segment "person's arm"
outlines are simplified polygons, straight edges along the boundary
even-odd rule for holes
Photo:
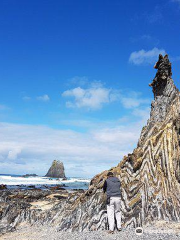
[[[107,188],[107,184],[106,179],[103,186],[103,190],[105,194]]]

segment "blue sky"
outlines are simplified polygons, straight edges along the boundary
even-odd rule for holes
[[[0,5],[0,80],[1,84],[0,105],[0,173],[12,173],[21,174],[33,172],[44,175],[52,161],[56,159],[63,161],[68,176],[86,176],[91,177],[101,171],[117,165],[124,155],[132,151],[136,145],[142,126],[146,124],[149,114],[150,103],[153,97],[151,89],[148,85],[152,80],[156,72],[153,67],[159,53],[168,53],[173,65],[173,78],[178,88],[180,87],[179,77],[180,73],[180,0],[125,1],[95,0],[87,1],[75,0],[67,1],[43,0],[19,1],[1,0]]]

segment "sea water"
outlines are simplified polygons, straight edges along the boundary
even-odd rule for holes
[[[79,178],[75,177],[68,177],[67,180],[63,180],[62,178],[56,179],[58,178],[40,177],[42,176],[32,177],[23,177],[19,175],[1,174],[0,175],[0,185],[2,184],[7,185],[7,188],[12,189],[18,188],[25,189],[29,188],[30,186],[34,186],[37,188],[46,189],[49,187],[59,185],[63,185],[63,188],[68,189],[87,189],[89,185],[90,181],[90,179]]]

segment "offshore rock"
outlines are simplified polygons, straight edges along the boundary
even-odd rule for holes
[[[26,178],[31,177],[38,177],[38,175],[34,174],[26,174],[21,176],[25,178],[28,177]]]
[[[116,166],[95,176],[91,181],[89,189],[77,199],[71,209],[63,209],[60,215],[59,222],[59,230],[76,231],[107,229],[106,199],[102,191],[102,187],[107,175],[108,171],[112,171],[120,179],[122,191],[121,202],[121,206],[123,227],[134,227],[143,226],[157,220],[174,221],[180,222],[180,129],[180,95],[178,90],[175,86],[171,76],[171,65],[167,56],[159,55],[159,59],[155,66],[157,73],[151,85],[153,89],[154,97],[151,108],[150,118],[147,123],[147,126],[143,127],[137,147],[132,153],[125,156],[121,162]]]
[[[56,178],[61,178],[66,179],[64,168],[64,166],[62,162],[55,160],[54,160],[50,168],[45,176],[47,177]]]

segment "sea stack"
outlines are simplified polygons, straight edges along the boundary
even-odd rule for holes
[[[64,166],[62,162],[57,160],[54,160],[50,168],[45,176],[45,177],[58,178],[66,178],[64,170]]]

